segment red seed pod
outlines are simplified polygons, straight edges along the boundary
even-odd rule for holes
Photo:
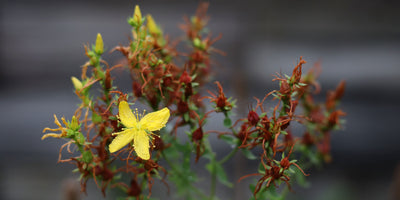
[[[226,105],[226,100],[225,96],[221,96],[219,97],[218,98],[216,104],[219,109],[220,107],[222,111]]]
[[[155,136],[153,142],[154,146],[154,150],[160,150],[164,149],[164,145],[163,141],[159,136]]]
[[[196,63],[199,63],[203,62],[204,58],[204,55],[203,57],[202,53],[203,52],[197,51],[193,53],[192,52],[191,57],[192,61]]]
[[[282,80],[284,81],[281,81],[280,91],[279,92],[284,95],[286,95],[290,93],[291,89],[289,85],[286,80]]]
[[[197,106],[195,107],[199,107],[199,108],[204,106],[202,100],[202,95],[201,97],[200,93],[198,93],[196,94],[191,96],[191,98],[192,102]]]
[[[102,172],[102,168],[100,166],[96,166],[94,169],[94,173],[96,176],[100,176]]]
[[[317,109],[313,109],[310,113],[310,118],[311,122],[318,123],[322,123],[325,117],[324,116],[320,108],[315,108]]]
[[[275,179],[279,179],[281,176],[280,170],[281,168],[277,166],[272,166],[271,172],[271,176]]]
[[[241,125],[241,128],[237,136],[240,141],[243,141],[245,138],[247,134],[248,125],[245,123]]]
[[[193,94],[193,89],[191,84],[187,84],[189,85],[186,85],[185,90],[185,97],[187,98]]]
[[[265,116],[261,118],[261,122],[260,122],[263,127],[267,130],[269,130],[270,124],[270,123],[269,119],[267,115],[265,115]]]
[[[346,81],[342,80],[337,87],[335,93],[335,100],[340,100],[342,97],[344,93],[345,87],[345,82]]]
[[[287,116],[283,116],[278,118],[278,122],[281,122],[281,130],[285,130],[290,124],[290,121],[289,121]]]
[[[180,82],[183,83],[185,83],[187,85],[191,83],[192,79],[188,73],[186,72],[188,71],[184,71],[181,76],[180,78]]]
[[[179,101],[177,107],[179,113],[183,114],[189,111],[189,107],[187,103],[183,101]]]
[[[300,56],[300,60],[296,67],[294,69],[292,75],[292,77],[291,77],[295,84],[300,82],[301,77],[302,73],[302,65],[306,63],[306,61],[301,57]]]
[[[192,141],[200,141],[203,137],[203,131],[201,127],[199,127],[199,128],[195,130],[192,134]]]
[[[154,77],[158,79],[163,77],[164,75],[164,69],[163,65],[159,65],[153,70],[154,76]]]
[[[287,133],[284,138],[285,145],[286,147],[293,146],[294,144],[294,139],[292,133],[289,131],[287,131]]]
[[[102,173],[103,179],[107,181],[107,180],[111,180],[114,176],[114,173],[110,170],[108,168],[104,168]]]
[[[344,112],[340,110],[335,110],[337,111],[332,112],[329,117],[328,120],[329,126],[333,127],[334,126],[339,124],[339,120],[340,116],[344,116],[347,114],[345,113]]]
[[[171,76],[166,76],[168,77],[164,77],[163,80],[163,84],[166,88],[167,87],[171,85],[173,81]]]
[[[289,107],[290,105],[289,109],[288,107],[285,108],[285,112],[288,113],[294,113],[294,111],[295,111],[298,104],[298,100],[294,100],[292,101],[293,100],[289,101]]]
[[[140,83],[136,81],[134,81],[132,85],[133,91],[136,97],[141,97],[142,95],[142,90],[141,86],[142,87]]]
[[[289,168],[290,166],[290,162],[288,158],[289,157],[284,157],[280,162],[281,167],[285,169]]]
[[[157,170],[159,166],[157,163],[152,160],[148,160],[144,163],[144,167],[146,171],[149,171],[155,169]]]
[[[106,70],[105,81],[105,89],[109,90],[112,86],[111,82],[112,82],[111,76],[110,74],[110,70]]]
[[[248,117],[248,121],[251,126],[254,126],[258,124],[256,123],[258,123],[260,119],[258,115],[255,111],[251,110],[250,112],[249,110]]]
[[[334,91],[328,91],[327,93],[326,102],[325,104],[327,109],[330,110],[334,109],[334,108],[336,104],[336,95]]]
[[[314,144],[314,140],[311,134],[307,132],[303,135],[302,139],[302,143],[307,146],[310,146]]]
[[[127,192],[129,196],[134,196],[136,197],[140,195],[141,193],[141,189],[135,179],[132,179],[131,182],[131,184]]]

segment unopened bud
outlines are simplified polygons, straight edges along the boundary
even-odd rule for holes
[[[149,31],[152,35],[161,35],[161,31],[157,25],[156,24],[154,20],[151,15],[147,15],[147,27]]]
[[[138,26],[141,26],[142,20],[142,15],[140,9],[138,5],[136,5],[135,8],[133,19],[134,23]]]
[[[81,90],[83,87],[83,86],[82,82],[78,79],[76,77],[72,76],[71,78],[72,84],[73,82],[74,87],[77,91]]]
[[[71,121],[69,127],[71,130],[78,131],[79,129],[79,124],[77,118],[74,116],[73,116]]]
[[[95,46],[95,52],[98,54],[102,54],[104,51],[104,45],[102,37],[100,33],[99,34],[98,32],[96,41]]]

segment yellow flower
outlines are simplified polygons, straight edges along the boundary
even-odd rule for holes
[[[121,132],[113,133],[113,135],[117,135],[109,146],[109,149],[111,153],[115,152],[122,148],[133,140],[133,145],[136,152],[138,156],[144,160],[150,159],[150,155],[149,150],[150,147],[149,142],[150,142],[148,133],[159,130],[165,126],[170,116],[170,112],[168,108],[164,108],[161,110],[147,114],[140,120],[137,111],[134,114],[126,101],[121,101],[119,105],[119,118],[121,122],[126,128]]]

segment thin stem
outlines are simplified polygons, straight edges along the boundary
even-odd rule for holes
[[[176,167],[168,158],[164,152],[165,151],[161,151],[161,154],[164,159],[171,168],[174,173],[178,174],[179,177],[184,177],[184,176]],[[204,198],[207,199],[207,196],[201,191],[197,188],[192,186],[191,186],[191,189]]]
[[[218,162],[221,164],[222,164],[229,160],[229,159],[235,155],[238,150],[237,146],[234,150],[233,148],[233,151],[232,151],[222,159]]]
[[[213,200],[215,198],[216,188],[216,172],[215,167],[214,165],[214,170],[212,171],[211,182],[211,189],[210,196],[210,200]]]

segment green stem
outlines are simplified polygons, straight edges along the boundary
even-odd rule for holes
[[[221,164],[222,164],[229,160],[231,157],[235,155],[238,150],[237,146],[234,150],[233,148],[233,151],[232,151],[222,159],[218,162]]]
[[[164,159],[171,168],[173,172],[173,173],[178,174],[179,177],[184,177],[184,176],[168,158],[164,152],[165,151],[161,151],[161,154]],[[197,188],[192,186],[191,185],[191,189],[198,194],[204,198],[207,199],[207,196],[201,191]]]
[[[210,196],[210,200],[213,200],[215,198],[216,188],[216,173],[215,166],[213,166],[214,170],[212,171],[211,182],[211,189]],[[216,157],[212,158],[215,159],[215,158]],[[215,154],[214,155],[215,157]]]

